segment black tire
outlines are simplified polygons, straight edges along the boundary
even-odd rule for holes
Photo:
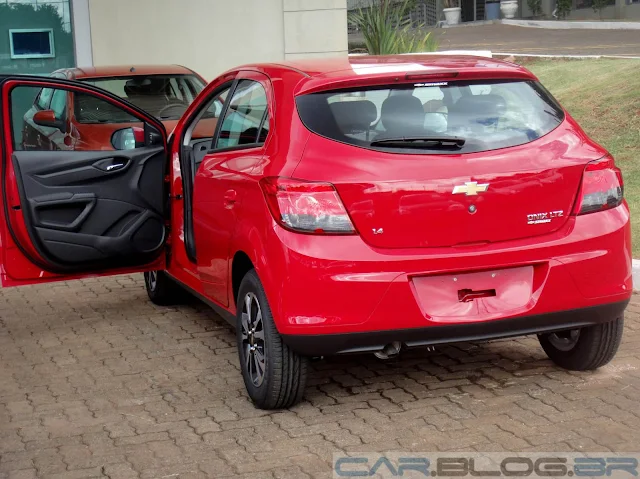
[[[188,293],[168,276],[164,271],[152,271],[144,273],[145,285],[147,293],[150,299],[154,304],[162,306],[169,306],[184,303],[188,296]]]
[[[621,342],[625,318],[621,317],[612,321],[575,330],[571,332],[542,334],[538,336],[541,345],[548,356],[554,363],[563,368],[577,371],[594,370],[610,362],[615,355]],[[577,330],[577,337],[570,337],[576,334]]]
[[[247,391],[255,406],[266,410],[287,408],[297,403],[302,399],[307,377],[308,358],[295,353],[285,344],[277,330],[263,287],[255,271],[251,269],[244,277],[240,285],[237,301],[237,336],[238,352],[242,374]],[[248,308],[251,319],[247,316],[243,326],[243,314],[247,313]],[[262,321],[257,320],[259,313]],[[251,304],[247,306],[247,297]]]

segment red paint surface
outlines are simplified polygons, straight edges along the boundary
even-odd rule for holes
[[[607,156],[607,152],[588,137],[568,114],[563,123],[549,134],[526,145],[487,152],[459,155],[430,155],[429,161],[415,162],[415,155],[382,153],[333,142],[310,133],[300,121],[293,102],[296,94],[344,86],[412,81],[416,63],[424,66],[437,78],[507,78],[536,80],[525,68],[484,58],[404,56],[390,59],[366,57],[294,63],[290,66],[257,65],[227,72],[204,90],[174,129],[174,138],[179,140],[190,120],[219,84],[237,75],[254,77],[268,89],[271,133],[263,147],[208,154],[196,173],[194,216],[198,263],[189,262],[184,249],[182,201],[172,200],[169,274],[234,314],[232,279],[234,257],[248,256],[263,284],[279,331],[286,334],[321,334],[371,331],[495,320],[592,306],[625,300],[631,296],[631,239],[628,207],[624,202],[615,208],[579,216],[573,210],[580,196],[586,164]],[[274,219],[259,183],[266,176],[333,183],[355,227],[356,235],[306,234],[285,229]],[[171,196],[182,195],[182,180],[179,165],[179,141],[174,141],[170,153]],[[466,181],[490,183],[489,189],[477,196],[451,195],[451,188]],[[495,295],[460,303],[457,291],[465,288],[495,291]],[[547,223],[527,224],[527,215],[562,210]],[[478,207],[474,215],[467,210],[472,203]],[[383,228],[385,234],[373,235],[373,229]],[[11,247],[3,235],[3,248]]]

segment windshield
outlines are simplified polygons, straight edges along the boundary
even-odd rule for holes
[[[179,119],[205,85],[196,75],[136,75],[133,76],[82,79],[82,81],[106,90],[123,98],[161,120],[168,120]],[[75,101],[75,117],[81,123],[87,123],[100,122],[100,118],[96,118],[96,113],[90,105],[88,109],[85,103]]]
[[[449,82],[423,83],[323,92],[299,96],[296,100],[299,115],[308,129],[330,139],[362,147],[391,152],[453,154],[477,152],[519,145],[535,140],[555,129],[563,119],[563,110],[539,83],[530,81],[479,82]]]

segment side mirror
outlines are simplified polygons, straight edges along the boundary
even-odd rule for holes
[[[115,150],[129,150],[145,146],[145,134],[144,129],[137,127],[128,127],[130,128],[125,128],[114,131],[111,137],[111,144]]]
[[[54,111],[50,110],[42,110],[36,112],[33,116],[33,120],[36,125],[53,128],[60,130],[62,133],[66,133],[66,127],[64,121],[56,118]]]
[[[158,146],[163,145],[163,137],[159,131],[156,128],[149,124],[145,123],[144,128],[144,146]]]

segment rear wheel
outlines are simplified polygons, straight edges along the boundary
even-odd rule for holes
[[[610,362],[615,355],[621,342],[624,323],[623,316],[612,321],[600,324],[577,329],[553,333],[542,334],[538,336],[541,346],[553,362],[566,369],[579,371],[596,369]]]
[[[166,306],[183,303],[187,297],[187,292],[171,279],[168,276],[164,271],[149,271],[144,273],[145,285],[150,300],[156,305]]]
[[[253,403],[260,409],[276,409],[290,407],[301,400],[306,382],[308,359],[292,351],[283,341],[276,328],[263,287],[255,271],[251,270],[244,277],[240,285],[237,301],[237,340],[240,365],[246,389]]]

